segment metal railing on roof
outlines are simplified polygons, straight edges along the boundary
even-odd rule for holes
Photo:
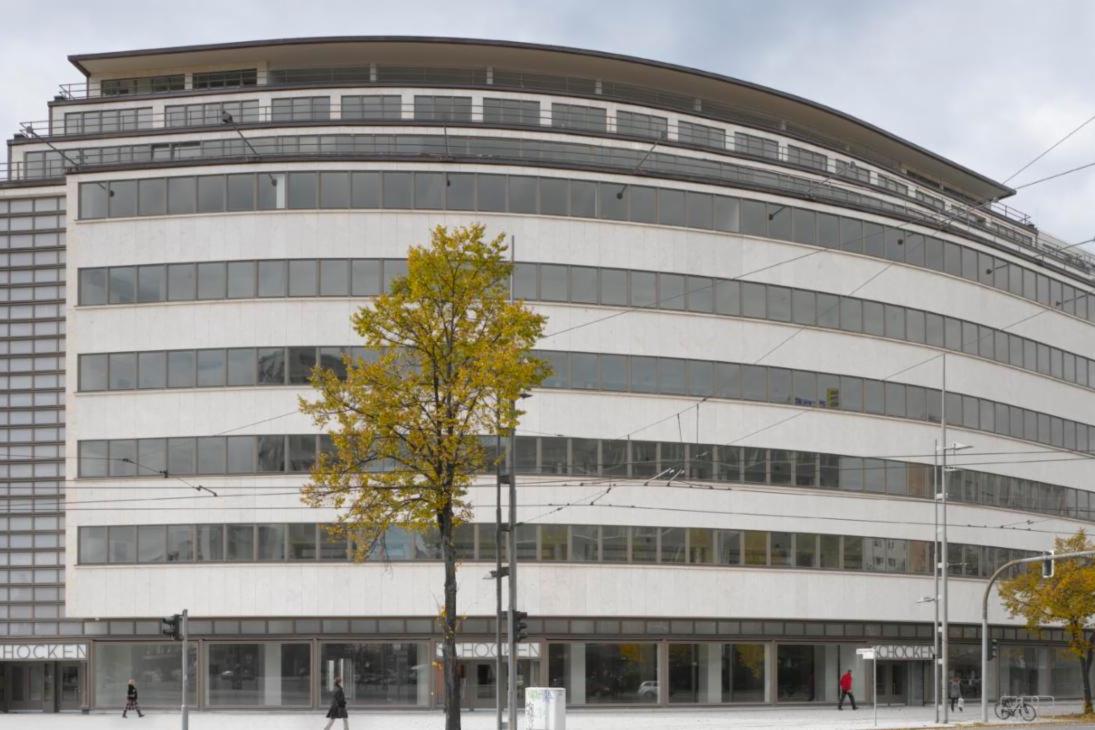
[[[23,136],[48,138],[116,134],[138,134],[144,131],[182,131],[238,125],[335,124],[343,123],[379,125],[435,124],[480,125],[503,128],[519,128],[601,135],[612,134],[637,140],[660,141],[698,148],[708,152],[737,155],[802,168],[827,176],[841,178],[944,212],[949,208],[946,199],[923,191],[906,181],[875,173],[852,162],[812,150],[745,133],[659,117],[618,113],[611,120],[604,109],[543,109],[537,101],[472,102],[470,98],[422,96],[422,102],[404,103],[402,99],[379,95],[343,96],[335,114],[329,97],[289,99],[283,105],[259,106],[258,100],[180,104],[158,113],[142,108],[103,110],[93,113],[70,113],[55,123],[48,120],[21,123]],[[983,216],[972,217],[960,214],[964,206],[951,204],[950,209],[979,227],[995,228],[1000,235],[1013,240],[1016,234],[1008,228],[987,221]],[[987,212],[1031,229],[1029,216],[999,203]],[[1030,230],[1019,235],[1030,238]]]
[[[60,85],[58,100],[101,98],[121,98],[202,91],[238,91],[256,87],[292,87],[352,85],[377,86],[417,85],[441,87],[478,87],[599,98],[673,110],[753,128],[762,129],[816,143],[833,150],[839,150],[892,171],[901,172],[899,161],[868,146],[854,145],[809,127],[793,123],[763,111],[660,89],[594,78],[545,74],[491,67],[459,68],[420,67],[368,64],[351,67],[282,69],[195,74],[187,81],[184,74]]]

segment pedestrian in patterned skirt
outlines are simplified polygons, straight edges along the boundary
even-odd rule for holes
[[[135,684],[135,680],[129,678],[126,699],[126,704],[121,717],[126,718],[126,713],[130,710],[135,710],[140,718],[144,716],[140,709],[138,703],[138,692]]]

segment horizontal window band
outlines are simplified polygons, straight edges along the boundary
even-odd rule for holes
[[[584,479],[649,481],[679,470],[674,479],[701,482],[820,489],[928,500],[933,499],[932,465],[897,460],[766,448],[666,442],[558,437],[516,436],[515,470],[518,474],[572,477],[578,482]],[[329,436],[312,434],[149,438],[145,439],[81,440],[78,444],[78,478],[99,481],[122,478],[169,479],[180,477],[218,475],[238,477],[283,474],[308,475],[320,451],[332,448]],[[949,470],[947,499],[958,502],[1095,522],[1095,492],[965,468]],[[480,436],[488,465],[494,464],[497,454],[494,436]],[[493,467],[484,466],[483,473],[493,473]],[[510,450],[507,438],[502,450]]]
[[[740,400],[809,407],[937,423],[941,422],[942,402],[940,390],[875,379],[779,367],[692,359],[576,352],[536,351],[554,370],[541,387]],[[320,366],[344,376],[346,369],[341,357],[348,353],[354,358],[372,357],[366,348],[336,347],[260,347],[89,354],[79,355],[79,390],[83,392],[173,388],[308,385],[314,367]],[[948,424],[1068,450],[1095,454],[1095,425],[948,390],[946,406]]]
[[[707,528],[603,525],[525,524],[517,525],[516,554],[518,562],[699,565],[708,566],[815,569],[931,575],[933,562],[931,541],[827,534]],[[351,541],[330,535],[321,523],[261,523],[253,524],[176,524],[79,527],[79,565],[177,563],[350,562],[355,548]],[[441,561],[441,547],[436,534],[422,534],[395,527],[389,529],[369,554],[368,562]],[[1035,556],[1036,552],[997,547],[948,543],[951,575],[986,579],[1008,560]],[[454,540],[458,560],[496,560],[494,524],[465,524],[456,528]]]
[[[80,217],[85,220],[142,216],[289,209],[402,209],[501,212],[648,223],[753,235],[852,252],[956,275],[1054,308],[1094,322],[1092,296],[1066,282],[975,249],[913,231],[790,205],[635,184],[487,173],[334,171],[272,172],[187,176],[82,183],[80,187]],[[832,204],[898,218],[936,230],[945,216],[909,216],[896,205],[840,189],[840,200],[825,199],[832,191],[807,180],[792,179],[782,184],[780,174],[744,167],[728,178],[715,176],[712,183],[814,198]],[[451,145],[461,143],[467,146],[498,144],[501,149],[520,148],[523,140],[479,138],[371,136],[368,145],[391,146],[396,157],[429,157],[428,149],[447,159],[461,158]],[[667,177],[676,164],[692,166],[680,179],[702,181],[724,164],[652,153],[643,172],[654,177]],[[600,165],[621,168],[613,171],[633,174],[643,152],[587,146]],[[510,164],[525,164],[550,158],[563,143],[551,143],[549,150],[516,157]],[[473,163],[492,162],[490,148],[466,160]],[[328,154],[351,155],[336,145]],[[241,147],[239,155],[252,161],[254,155]],[[347,139],[352,146],[361,135],[343,135]],[[576,167],[569,159],[561,169]],[[995,238],[983,242],[992,247]],[[399,150],[403,139],[408,149]]]
[[[643,270],[520,262],[514,266],[515,297],[529,301],[643,308],[748,318],[849,332],[927,345],[982,358],[1095,390],[1095,361],[1084,356],[977,323],[904,306],[817,291],[754,282]],[[78,270],[80,306],[313,297],[373,297],[387,290],[394,279],[406,274],[406,259],[263,259],[88,268]]]

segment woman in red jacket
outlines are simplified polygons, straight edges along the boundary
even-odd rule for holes
[[[852,693],[852,674],[849,668],[841,677],[839,681],[840,693],[840,697],[838,705],[838,710],[842,710],[845,697],[850,699],[853,710],[857,710],[855,699]]]

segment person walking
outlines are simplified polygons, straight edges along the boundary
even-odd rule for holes
[[[948,684],[948,696],[950,704],[950,708],[951,712],[955,711],[957,705],[960,709],[965,709],[960,706],[960,702],[962,697],[961,688],[961,680],[956,676],[952,675]]]
[[[852,690],[853,679],[851,670],[847,669],[845,673],[841,676],[839,681],[840,697],[838,704],[838,710],[842,710],[845,697],[849,698],[853,710],[857,710],[856,702]]]
[[[127,712],[131,710],[135,710],[140,718],[144,716],[139,707],[138,700],[138,692],[136,687],[135,680],[131,678],[128,683],[126,698],[126,704],[122,714],[123,719],[127,717]]]
[[[325,716],[330,719],[323,730],[330,730],[334,724],[335,720],[341,718],[344,730],[348,730],[348,716],[346,708],[346,701],[341,678],[337,676],[334,680],[335,687],[330,708]]]

